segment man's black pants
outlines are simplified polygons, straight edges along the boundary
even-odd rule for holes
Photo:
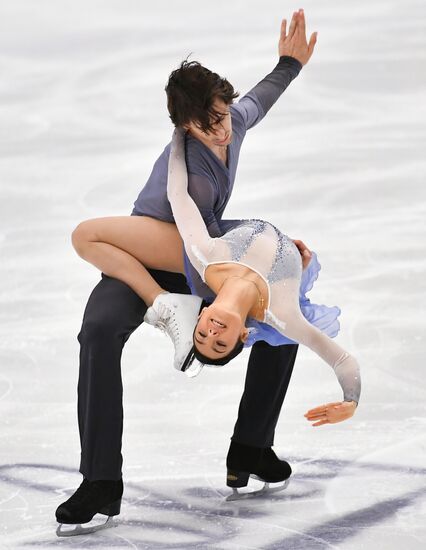
[[[101,281],[94,287],[86,306],[81,329],[77,337],[80,344],[80,361],[78,387],[78,418],[81,447],[80,473],[91,481],[98,479],[120,479],[122,472],[123,390],[121,374],[121,356],[124,345],[135,329],[141,325],[147,308],[142,299],[126,283],[102,273]],[[231,439],[244,444],[260,447],[273,446],[275,429],[294,365],[298,345],[270,346],[264,342],[258,342],[252,347],[248,365],[244,391],[239,408],[238,416]],[[156,270],[149,270],[151,274],[166,291],[190,294],[184,275]]]

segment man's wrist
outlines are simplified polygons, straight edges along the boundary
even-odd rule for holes
[[[281,66],[281,64],[285,64],[289,66],[293,66],[295,68],[299,71],[301,70],[303,66],[301,62],[299,60],[292,56],[286,55],[281,55],[278,62]]]

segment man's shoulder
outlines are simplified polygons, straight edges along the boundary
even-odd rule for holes
[[[239,101],[235,103],[232,103],[230,106],[231,118],[233,127],[235,127],[239,129],[245,133],[246,130],[245,125],[245,120],[243,112],[243,106],[239,104]]]
[[[252,89],[239,99],[240,100],[234,105],[232,110],[235,114],[235,120],[240,126],[242,135],[244,136],[248,130],[257,124],[265,115],[264,110],[258,96],[254,90]]]

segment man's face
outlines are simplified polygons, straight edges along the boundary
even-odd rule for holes
[[[213,131],[205,133],[192,122],[184,126],[192,136],[198,139],[211,149],[226,147],[232,140],[232,127],[230,110],[230,106],[220,99],[216,99],[213,105],[215,111],[222,114],[222,118],[220,122],[213,124]]]

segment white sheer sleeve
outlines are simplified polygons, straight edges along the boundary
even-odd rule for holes
[[[307,346],[315,352],[326,362],[332,367],[343,391],[343,397],[344,401],[354,401],[358,404],[361,391],[361,380],[359,364],[355,358],[327,335],[307,321],[296,306],[292,306],[291,301],[288,301],[288,307],[284,315],[282,313],[278,319],[270,310],[267,315],[267,322],[273,326],[280,332],[286,336],[297,342]],[[283,303],[287,298],[283,291],[282,296]]]
[[[197,205],[188,193],[188,176],[185,158],[185,131],[181,128],[175,128],[172,138],[168,167],[168,173],[167,194],[171,207],[176,225],[183,240],[186,252],[191,263],[201,275],[214,247],[215,239],[210,237],[204,221]]]

